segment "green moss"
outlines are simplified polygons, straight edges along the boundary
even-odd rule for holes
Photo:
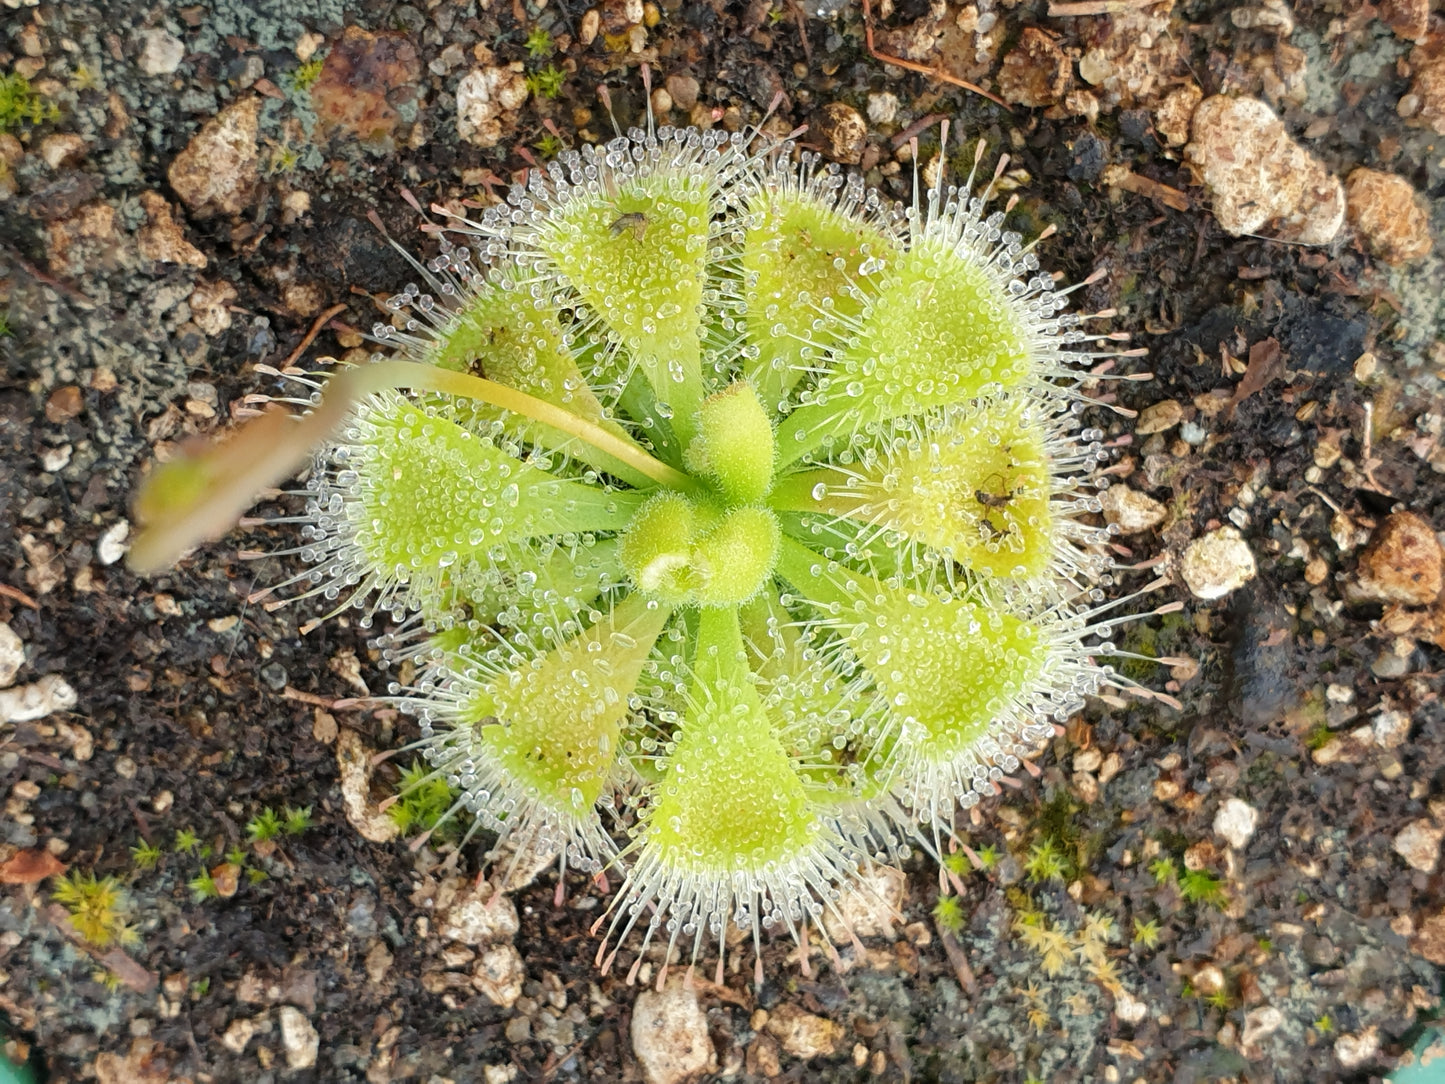
[[[538,26],[531,30],[524,44],[529,56],[535,59],[550,55],[555,49],[555,44],[551,33],[545,28]]]
[[[1207,870],[1191,870],[1182,874],[1178,880],[1180,894],[1186,900],[1193,903],[1200,903],[1222,910],[1227,901],[1222,881]]]
[[[548,64],[542,68],[529,73],[525,77],[525,82],[528,89],[536,98],[553,99],[559,95],[566,79],[566,71],[554,65]]]
[[[104,948],[114,943],[133,943],[138,937],[126,920],[127,899],[118,879],[112,876],[97,878],[94,873],[73,870],[67,874],[56,878],[51,893],[53,899],[65,908],[76,931],[87,941],[99,948]]]
[[[311,58],[301,63],[289,74],[288,79],[291,87],[298,92],[308,91],[319,79],[324,69],[324,57],[314,54]]]
[[[959,898],[955,895],[940,895],[932,911],[933,917],[940,930],[955,936],[960,933],[963,927],[963,910]]]
[[[451,842],[460,836],[460,823],[455,819],[443,821],[443,817],[454,804],[456,796],[445,780],[435,773],[423,762],[419,761],[402,770],[397,789],[398,799],[387,808],[387,813],[402,835],[407,837],[427,833],[439,843]]]
[[[1046,838],[1031,847],[1024,863],[1025,870],[1030,881],[1037,882],[1053,880],[1065,881],[1070,871],[1070,865],[1064,853],[1052,838]]]
[[[58,106],[35,91],[26,77],[18,73],[0,75],[0,133],[10,133],[25,127],[33,126],[55,120],[59,115]]]

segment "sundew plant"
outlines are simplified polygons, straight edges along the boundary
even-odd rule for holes
[[[416,663],[418,679],[391,694],[420,720],[422,753],[478,823],[524,846],[560,852],[562,867],[627,871],[602,920],[604,967],[636,930],[692,960],[716,952],[721,969],[729,921],[759,943],[767,930],[804,938],[869,863],[897,860],[914,840],[935,853],[951,836],[955,811],[975,804],[1102,686],[1128,685],[1108,667],[1109,530],[1096,525],[1102,431],[1082,427],[1084,368],[1115,352],[1106,334],[1092,334],[991,200],[993,183],[933,186],[905,212],[841,173],[762,136],[659,128],[562,154],[475,218],[434,208],[440,249],[372,331],[383,352],[331,376],[297,374],[311,389],[300,415],[273,407],[226,442],[155,470],[136,506],[147,526],[131,556],[138,568],[163,566],[200,537],[221,533],[252,500],[314,455],[295,551],[308,567],[284,588],[392,618],[387,657]]]

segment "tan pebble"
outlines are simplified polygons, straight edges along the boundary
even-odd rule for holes
[[[861,161],[868,131],[866,121],[855,109],[843,102],[833,102],[823,107],[816,119],[812,131],[813,136],[819,141],[825,158],[845,164],[856,165]]]
[[[1196,597],[1206,600],[1222,598],[1253,579],[1258,571],[1251,549],[1235,527],[1227,526],[1219,528],[1192,541],[1185,550],[1179,565],[1180,573],[1186,585]]]
[[[1350,222],[1365,240],[1370,249],[1388,263],[1398,265],[1427,255],[1432,248],[1429,215],[1421,197],[1407,180],[1397,175],[1359,167],[1346,180],[1347,213]]]
[[[772,1012],[766,1026],[767,1031],[779,1040],[784,1050],[792,1056],[803,1059],[831,1056],[846,1032],[842,1026],[829,1019],[806,1012],[793,1005],[783,1004]]]
[[[1440,597],[1445,579],[1445,556],[1430,524],[1412,512],[1405,511],[1391,514],[1376,528],[1361,559],[1355,587],[1364,598],[1415,605],[1428,605]]]
[[[1036,27],[1025,27],[1016,45],[1005,57],[995,80],[999,94],[1007,102],[1031,108],[1045,107],[1059,101],[1067,92],[1072,81],[1072,62],[1055,37]]]
[[[457,89],[457,131],[461,139],[483,148],[495,146],[502,138],[504,123],[509,123],[527,99],[528,91],[523,73],[508,66],[476,67],[463,78]]]
[[[229,106],[206,123],[171,164],[167,173],[172,189],[191,210],[198,215],[237,214],[248,205],[260,178],[258,146],[260,99],[250,95]]]
[[[1261,233],[1304,244],[1326,244],[1336,236],[1345,218],[1344,186],[1316,157],[1295,142],[1267,104],[1254,98],[1219,95],[1201,101],[1192,118],[1192,138],[1184,154],[1211,193],[1213,212],[1222,229],[1235,236]]]
[[[1100,497],[1106,521],[1117,526],[1122,534],[1134,534],[1149,530],[1163,521],[1168,513],[1164,505],[1145,494],[1133,489],[1126,485],[1111,485]]]
[[[716,1055],[709,1033],[707,1018],[699,1004],[696,987],[687,984],[682,975],[674,975],[660,992],[649,989],[639,994],[633,1008],[631,1031],[632,1045],[647,1084],[679,1084],[716,1067]]]
[[[41,141],[40,150],[41,157],[52,170],[58,169],[66,165],[70,165],[83,156],[86,149],[86,141],[76,133],[58,133],[47,136]]]
[[[1387,25],[1397,37],[1417,43],[1424,42],[1428,35],[1430,8],[1430,0],[1380,0],[1378,7],[1378,15],[1381,21]]]
[[[1182,406],[1177,400],[1169,399],[1152,404],[1141,411],[1135,426],[1135,434],[1142,436],[1166,431],[1178,425],[1183,419],[1184,415]]]
[[[1434,873],[1438,864],[1441,840],[1445,837],[1445,828],[1438,827],[1429,820],[1422,818],[1408,824],[1394,837],[1393,848],[1411,867],[1427,874]]]

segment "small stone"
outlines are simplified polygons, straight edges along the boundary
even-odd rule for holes
[[[67,443],[55,448],[43,448],[40,454],[42,468],[47,472],[54,473],[64,469],[71,461],[74,449],[72,445]]]
[[[56,389],[47,399],[44,410],[47,421],[58,424],[68,421],[78,416],[83,410],[84,402],[80,388],[74,385],[67,385]]]
[[[7,688],[12,685],[19,670],[25,661],[24,643],[8,624],[0,622],[0,689]]]
[[[684,112],[690,112],[697,104],[700,91],[700,85],[697,79],[688,75],[669,75],[665,82],[665,86],[673,101],[675,107]]]
[[[1213,826],[1215,833],[1221,836],[1236,850],[1243,850],[1254,833],[1258,822],[1258,811],[1241,799],[1232,797],[1222,803],[1214,819]]]
[[[771,1079],[780,1075],[782,1071],[779,1046],[775,1040],[765,1035],[759,1035],[748,1046],[745,1063],[748,1073],[754,1076],[760,1076]]]
[[[221,281],[212,283],[199,281],[187,301],[191,309],[193,322],[209,337],[214,337],[229,329],[233,319],[228,305],[238,297],[235,289],[229,282]]]
[[[370,801],[372,751],[368,749],[357,731],[348,728],[340,731],[336,744],[336,753],[344,811],[348,821],[362,836],[372,842],[383,843],[395,838],[399,831],[396,821],[385,812],[379,810]]]
[[[1128,991],[1121,986],[1115,997],[1115,1012],[1122,1022],[1136,1025],[1148,1015],[1147,1003],[1131,996]]]
[[[447,910],[438,916],[438,932],[442,938],[473,946],[496,941],[509,940],[519,931],[519,920],[515,905],[507,895],[496,893],[491,883],[483,881],[480,885],[470,884],[461,892]]]
[[[829,1019],[806,1012],[792,1005],[783,1004],[771,1013],[765,1026],[767,1031],[779,1040],[784,1050],[792,1056],[802,1059],[831,1056],[847,1032],[842,1026]]]
[[[224,1046],[233,1053],[242,1054],[256,1031],[256,1024],[251,1018],[240,1017],[232,1021],[223,1035],[221,1041]]]
[[[900,104],[898,97],[890,92],[884,91],[869,94],[867,105],[867,116],[870,123],[876,125],[885,125],[892,124],[896,120]]]
[[[1439,827],[1427,819],[1422,818],[1410,823],[1397,834],[1393,843],[1394,850],[1413,868],[1428,874],[1435,872],[1438,863],[1441,841],[1445,836],[1445,828]]]
[[[148,216],[148,222],[137,234],[137,246],[140,253],[147,260],[193,267],[199,269],[207,266],[208,258],[187,240],[181,227],[173,219],[170,204],[156,192],[147,191],[140,194],[140,201]]]
[[[293,51],[298,61],[304,63],[310,59],[325,42],[324,35],[314,32],[306,32],[299,37]]]
[[[45,137],[40,144],[40,156],[52,170],[57,170],[64,166],[73,164],[83,156],[87,145],[83,137],[74,133],[57,133]]]
[[[1115,71],[1113,60],[1105,49],[1095,48],[1085,53],[1079,60],[1078,68],[1080,77],[1092,86],[1097,86],[1105,82]]]
[[[1363,237],[1371,251],[1393,266],[1426,256],[1432,247],[1428,212],[1420,196],[1408,181],[1397,175],[1359,167],[1346,180],[1347,215],[1350,222]]]
[[[1152,404],[1141,411],[1135,426],[1135,434],[1142,436],[1167,431],[1180,423],[1184,418],[1183,408],[1177,400],[1169,399]]]
[[[1256,1046],[1259,1041],[1278,1030],[1284,1023],[1283,1012],[1272,1006],[1264,1006],[1252,1010],[1246,1014],[1241,1039],[1242,1045],[1247,1048]]]
[[[97,542],[96,551],[97,558],[103,566],[113,565],[123,557],[129,547],[125,543],[129,530],[129,522],[123,519],[112,525],[104,531]]]
[[[239,876],[242,868],[234,863],[226,862],[217,865],[210,870],[209,874],[219,896],[228,899],[234,896],[239,886]]]
[[[1379,19],[1388,26],[1396,36],[1418,44],[1425,41],[1428,35],[1430,4],[1429,0],[1382,0],[1377,6]]]
[[[1186,549],[1180,564],[1180,573],[1191,592],[1200,599],[1211,600],[1223,597],[1255,578],[1257,570],[1253,555],[1248,545],[1233,526],[1224,526],[1192,541]]]
[[[1192,118],[1192,139],[1184,153],[1211,192],[1214,215],[1223,229],[1234,236],[1263,233],[1302,244],[1325,244],[1334,239],[1345,219],[1344,186],[1319,160],[1292,140],[1282,123],[1265,103],[1253,98],[1233,98],[1221,95],[1202,100]]]
[[[457,90],[457,125],[460,138],[479,147],[492,147],[501,141],[504,123],[510,123],[513,114],[525,103],[528,93],[524,75],[509,66],[475,67],[460,83]]]
[[[655,116],[661,117],[670,112],[673,106],[673,101],[669,92],[663,86],[653,90],[650,101]]]
[[[303,317],[311,317],[321,310],[327,299],[324,287],[316,283],[292,283],[284,287],[281,293],[283,305],[292,312]]]
[[[1170,91],[1155,111],[1154,123],[1156,131],[1163,136],[1170,146],[1182,146],[1188,142],[1192,117],[1203,97],[1203,92],[1198,86],[1191,83]]]
[[[1427,960],[1441,966],[1445,966],[1445,909],[1423,920],[1411,943],[1412,950]]]
[[[1214,964],[1210,963],[1201,967],[1193,976],[1193,985],[1198,992],[1207,997],[1224,989],[1225,983],[1225,978],[1220,968]]]
[[[153,28],[142,32],[140,36],[142,47],[138,62],[141,69],[146,75],[152,76],[172,74],[178,69],[185,55],[185,46],[180,40],[163,28]]]
[[[32,684],[0,690],[0,722],[23,722],[42,718],[74,707],[78,700],[75,690],[60,676],[52,674],[44,677]]]
[[[900,912],[906,880],[902,871],[889,866],[875,865],[862,872],[854,886],[845,890],[832,907],[824,911],[824,928],[835,944],[845,944],[856,938],[892,936],[893,922]]]
[[[1287,37],[1294,32],[1295,21],[1289,8],[1283,0],[1266,0],[1261,6],[1239,6],[1231,10],[1231,22],[1240,29],[1257,29],[1266,31],[1282,37]]]
[[[1438,134],[1445,134],[1445,34],[1430,35],[1410,52],[1408,62],[1413,78],[1409,91],[1400,101],[1397,110],[1402,117],[1410,118],[1412,122],[1429,126]]]
[[[319,1034],[299,1009],[284,1004],[279,1010],[281,1038],[287,1064],[291,1070],[309,1069],[315,1065],[319,1048]]]
[[[849,165],[856,165],[861,161],[868,131],[866,120],[854,109],[844,102],[833,102],[824,106],[818,115],[810,134],[819,140],[823,155],[830,160]]]
[[[716,1056],[709,1034],[707,1019],[699,1004],[696,989],[686,984],[682,976],[674,976],[661,991],[646,990],[639,994],[633,1008],[631,1035],[633,1050],[641,1066],[647,1084],[678,1084],[715,1067]]]
[[[526,977],[525,965],[515,947],[510,942],[491,946],[481,953],[473,969],[471,981],[473,986],[494,1004],[503,1008],[511,1008],[520,997]]]
[[[1377,527],[1361,559],[1356,587],[1364,598],[1410,605],[1430,605],[1441,595],[1445,555],[1430,525],[1412,512],[1404,511],[1391,514]]]
[[[1409,653],[1401,654],[1387,646],[1380,651],[1371,663],[1370,671],[1373,675],[1383,680],[1397,680],[1410,674],[1411,668]]]
[[[1407,713],[1396,710],[1388,710],[1376,715],[1371,724],[1375,743],[1383,749],[1396,749],[1407,740],[1411,725],[1411,718]]]
[[[258,141],[260,98],[248,96],[229,106],[206,123],[170,165],[167,176],[176,195],[197,215],[236,214],[247,206],[259,180]]]
[[[1134,534],[1149,530],[1163,521],[1168,513],[1165,506],[1147,495],[1122,484],[1110,486],[1100,497],[1106,521],[1118,526],[1122,534]]]
[[[1343,1035],[1334,1043],[1334,1051],[1342,1066],[1348,1069],[1354,1069],[1373,1059],[1379,1048],[1378,1030],[1375,1026],[1371,1026],[1358,1033]]]
[[[583,15],[579,25],[578,40],[583,47],[590,45],[597,37],[600,27],[600,14],[595,7],[586,11]]]
[[[1008,102],[1031,108],[1047,107],[1062,99],[1068,90],[1072,79],[1072,62],[1053,36],[1036,27],[1025,27],[1017,44],[1005,57],[996,79],[999,94]]]

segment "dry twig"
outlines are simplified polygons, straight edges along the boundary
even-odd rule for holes
[[[932,67],[882,52],[874,46],[871,0],[863,0],[865,41],[868,52],[875,58],[885,63],[930,76],[980,95],[998,104],[1007,111],[1012,112],[1010,106],[999,97],[977,85],[959,78],[944,70],[941,65]]]

